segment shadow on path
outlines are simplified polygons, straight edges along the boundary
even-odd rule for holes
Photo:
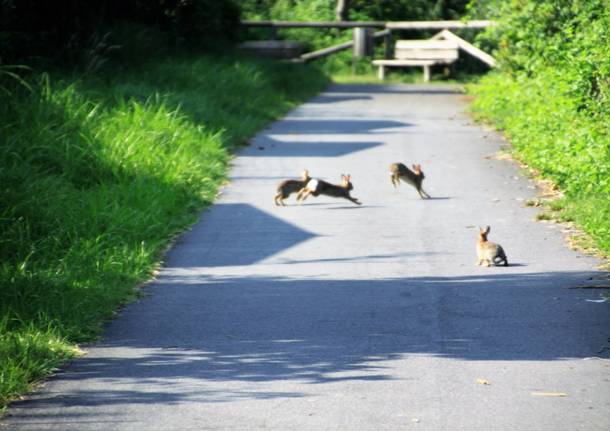
[[[610,319],[607,305],[585,302],[596,293],[570,289],[587,279],[592,273],[568,272],[515,274],[494,274],[492,269],[481,275],[458,277],[423,277],[389,280],[298,280],[272,277],[246,278],[198,276],[163,277],[156,286],[155,295],[129,307],[130,313],[144,307],[149,318],[138,326],[111,325],[108,336],[114,341],[100,343],[95,357],[85,357],[75,362],[69,371],[54,378],[62,381],[101,380],[134,381],[129,390],[87,390],[38,400],[45,405],[65,406],[133,403],[225,402],[240,398],[259,399],[302,396],[297,392],[270,392],[239,389],[246,382],[267,382],[287,380],[316,385],[347,381],[380,381],[394,379],[386,367],[385,361],[407,360],[412,354],[475,361],[549,361],[596,356],[609,335]],[[113,358],[114,349],[131,348],[128,355]],[[183,390],[184,381],[198,382],[191,392]],[[143,388],[160,383],[164,389],[159,393]],[[18,405],[27,408],[28,402]]]
[[[436,85],[425,86],[419,85],[406,85],[402,84],[392,85],[360,84],[343,84],[339,85],[334,85],[328,88],[327,93],[353,93],[351,94],[365,93],[369,95],[373,94],[408,94],[431,95],[429,96],[440,95],[463,94],[459,87],[447,85],[448,86]]]
[[[333,119],[329,120],[313,119],[303,119],[292,117],[283,120],[275,125],[275,127],[269,132],[274,135],[290,134],[303,135],[311,134],[330,135],[334,134],[349,135],[359,134],[364,135],[378,133],[388,134],[388,129],[402,129],[413,126],[412,124],[399,121],[389,120],[346,119]],[[397,130],[396,133],[404,132],[404,130]]]
[[[298,141],[277,143],[276,140],[266,137],[264,141],[250,150],[243,156],[254,157],[341,157],[359,151],[368,150],[379,146],[383,143],[374,141],[366,142],[332,141],[308,142]]]

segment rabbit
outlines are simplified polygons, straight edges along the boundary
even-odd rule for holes
[[[309,171],[306,169],[302,171],[302,176],[300,180],[286,180],[280,183],[277,188],[277,193],[274,199],[276,206],[280,205],[285,206],[284,199],[288,198],[292,193],[298,192],[306,186],[306,185],[311,179],[309,175]]]
[[[390,174],[392,183],[394,187],[397,187],[402,180],[414,186],[417,190],[421,198],[431,198],[422,188],[422,183],[425,177],[420,165],[413,164],[412,167],[414,171],[409,170],[403,163],[394,163],[390,165]]]
[[[508,262],[507,257],[503,249],[500,245],[487,240],[487,236],[490,231],[490,226],[488,226],[484,229],[479,227],[479,235],[477,243],[477,252],[478,258],[477,265],[491,266],[499,264],[503,262],[503,266],[508,266]]]
[[[297,202],[301,203],[310,195],[316,196],[323,195],[334,197],[339,197],[347,199],[360,206],[361,204],[358,199],[351,197],[350,192],[354,188],[350,181],[351,175],[341,175],[342,180],[341,185],[335,185],[319,179],[311,179],[303,189],[299,191],[297,198]]]

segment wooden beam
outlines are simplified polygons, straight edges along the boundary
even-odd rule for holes
[[[354,44],[353,40],[326,48],[303,54],[298,58],[304,62],[312,60],[326,56],[336,52],[351,48]]]
[[[395,30],[422,30],[461,29],[465,28],[478,29],[497,25],[494,21],[486,20],[473,20],[471,21],[417,21],[395,22],[387,22],[384,28]]]
[[[296,60],[298,61],[307,62],[315,59],[327,56],[333,53],[352,48],[354,44],[353,40],[326,48],[303,54]],[[386,37],[390,34],[390,30],[381,30],[373,34],[374,38]]]
[[[368,21],[364,22],[350,21],[343,21],[337,22],[333,21],[325,22],[311,22],[289,21],[262,21],[242,20],[241,25],[248,27],[263,27],[286,28],[356,28],[354,27],[383,28],[386,22]]]
[[[461,21],[416,21],[394,22],[372,21],[321,21],[317,22],[293,21],[264,21],[242,20],[241,25],[248,27],[296,28],[346,28],[365,27],[394,29],[421,30],[433,30],[471,28],[475,29],[480,28],[484,28],[496,25],[495,21],[483,20]]]
[[[443,30],[437,34],[430,39],[437,40],[442,39],[452,41],[457,43],[458,47],[491,67],[495,67],[497,63],[495,59],[490,55],[481,50],[458,36],[447,30]]]

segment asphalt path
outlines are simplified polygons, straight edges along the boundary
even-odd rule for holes
[[[468,100],[453,87],[393,85],[377,86],[335,85],[260,132],[234,160],[230,180],[215,204],[201,215],[201,221],[181,237],[167,255],[158,278],[145,287],[145,298],[127,307],[108,327],[105,337],[26,400],[13,404],[2,423],[10,430],[485,430],[610,430],[610,351],[610,303],[600,303],[600,290],[577,288],[596,284],[598,261],[568,249],[560,225],[533,221],[538,210],[523,205],[538,192],[515,164],[495,157],[505,143],[499,135],[474,123],[465,112]],[[315,177],[338,183],[342,174],[350,174],[360,206],[337,198],[311,197],[300,207],[291,195],[285,208],[274,206],[275,187],[282,179],[297,178],[305,167]],[[490,239],[503,245],[511,266],[486,268],[475,265],[477,226],[491,225]],[[433,199],[424,200],[407,184],[393,190],[389,177],[390,162],[420,163],[426,175],[424,187]]]

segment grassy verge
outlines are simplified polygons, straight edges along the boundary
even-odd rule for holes
[[[32,384],[78,353],[77,343],[93,339],[118,307],[136,296],[138,284],[150,278],[166,246],[174,236],[196,220],[197,212],[214,200],[218,185],[224,180],[231,151],[243,144],[253,133],[300,102],[324,88],[328,81],[316,70],[303,66],[256,61],[234,55],[207,57],[185,55],[161,59],[133,69],[110,68],[90,76],[73,77],[58,73],[33,77],[29,83],[32,89],[3,93],[0,105],[0,350],[0,411],[14,398],[30,389]]]
[[[492,122],[503,131],[513,145],[514,155],[543,177],[551,180],[564,192],[565,197],[553,203],[551,209],[555,218],[573,222],[591,236],[595,245],[606,257],[610,256],[610,119],[602,114],[597,115],[581,108],[577,99],[570,96],[571,89],[566,87],[565,80],[556,75],[562,72],[550,68],[533,77],[514,77],[508,74],[497,73],[486,76],[476,85],[470,86],[470,93],[476,96],[472,108],[477,117]]]

